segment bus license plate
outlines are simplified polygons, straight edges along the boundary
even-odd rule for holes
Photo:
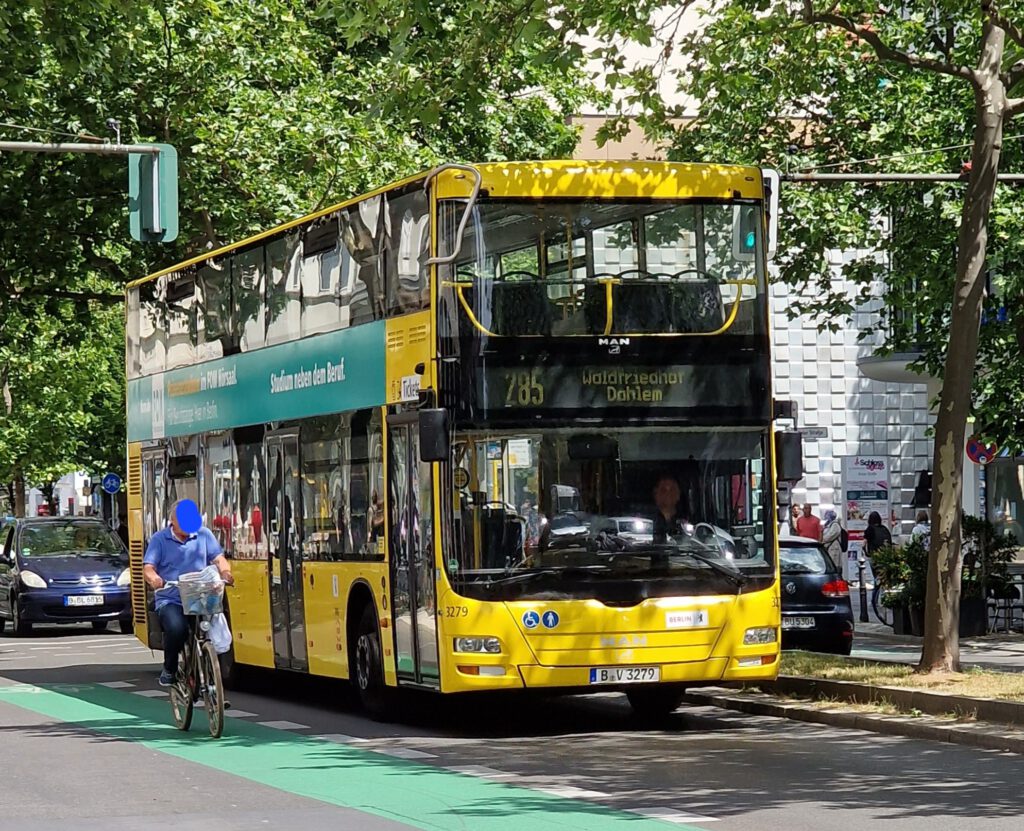
[[[65,596],[65,606],[94,606],[103,604],[103,595],[74,595],[72,596]]]
[[[811,629],[815,628],[815,621],[813,617],[808,617],[793,616],[791,617],[782,617],[782,629]]]
[[[660,681],[660,667],[604,667],[590,668],[590,684],[620,684],[656,682]]]

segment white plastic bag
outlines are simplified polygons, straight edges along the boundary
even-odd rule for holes
[[[232,640],[232,636],[225,616],[222,612],[212,616],[210,623],[209,638],[218,654],[224,654],[231,648]]]

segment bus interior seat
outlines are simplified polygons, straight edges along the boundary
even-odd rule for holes
[[[685,280],[677,280],[672,283],[672,311],[671,316],[678,330],[684,332],[711,332],[721,328],[725,322],[725,310],[720,286],[716,280],[689,281]]]
[[[584,287],[583,306],[587,334],[604,334],[607,318],[607,308],[606,289],[604,284],[588,282]]]
[[[497,334],[510,336],[525,335],[551,335],[552,314],[545,287],[541,282],[514,282],[508,283],[497,281],[492,284],[493,331]]]
[[[478,509],[480,518],[483,568],[505,568],[509,562],[514,563],[522,560],[525,553],[525,538],[522,520],[502,507],[490,505]]]
[[[643,332],[660,332],[671,331],[672,306],[668,283],[663,284],[650,282],[636,283],[625,281],[616,288],[613,298],[613,331],[620,334]]]

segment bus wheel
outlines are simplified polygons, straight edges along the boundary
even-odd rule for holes
[[[390,696],[384,681],[383,665],[379,631],[375,610],[367,604],[361,614],[355,641],[353,661],[353,679],[362,706],[374,720],[383,720],[388,713]]]
[[[645,720],[657,720],[664,719],[677,709],[681,703],[684,695],[684,690],[673,686],[656,686],[635,689],[627,691],[627,698],[635,714]]]

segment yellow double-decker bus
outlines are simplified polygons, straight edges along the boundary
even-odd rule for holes
[[[369,711],[386,716],[392,689],[405,686],[445,692],[534,688],[566,691],[625,690],[637,711],[654,715],[674,708],[687,684],[770,679],[777,673],[780,628],[766,274],[768,177],[756,168],[672,163],[568,161],[447,165],[174,266],[129,285],[127,309],[129,524],[136,635],[155,649],[161,638],[141,574],[143,550],[178,498],[193,498],[233,563],[236,585],[229,595],[233,671],[250,665],[351,679]]]

